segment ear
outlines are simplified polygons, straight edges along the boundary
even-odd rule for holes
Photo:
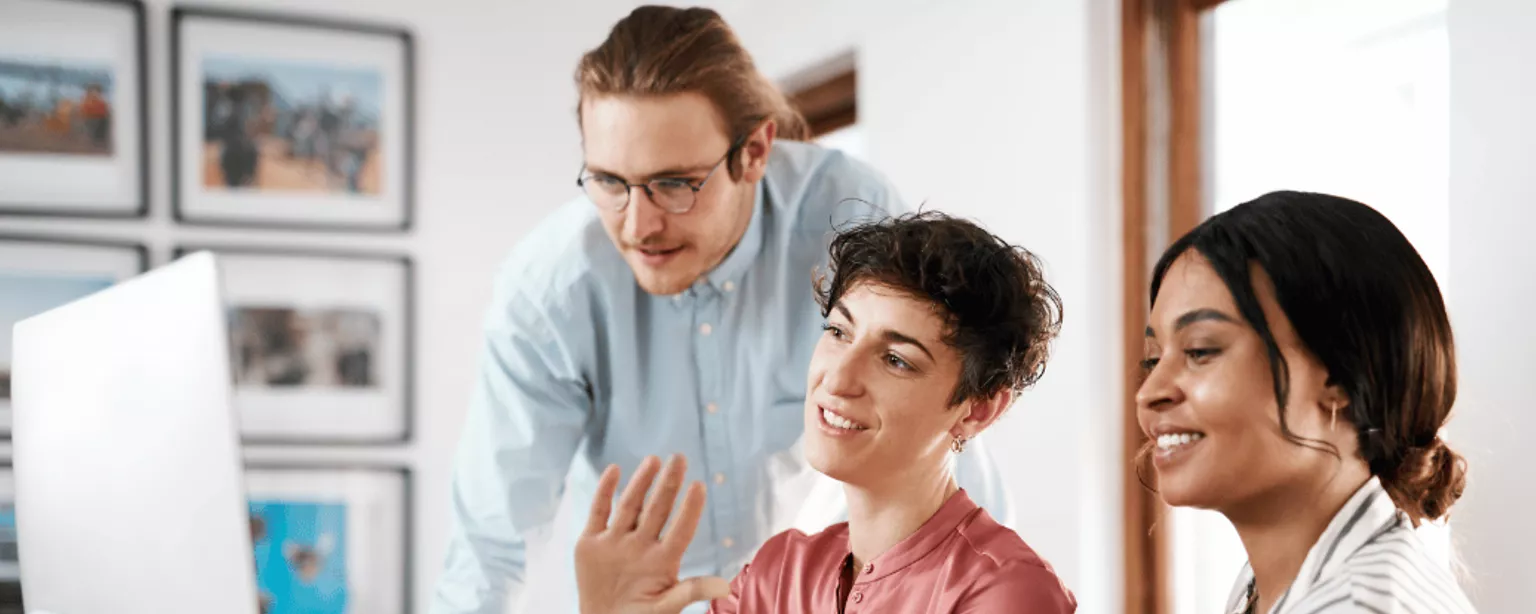
[[[770,155],[776,134],[776,121],[769,118],[752,131],[742,145],[740,154],[743,172],[741,180],[749,183],[759,181],[766,172],[766,165]]]
[[[1330,377],[1319,396],[1318,403],[1326,418],[1332,419],[1332,414],[1335,410],[1347,417],[1350,404],[1350,397],[1343,387]]]
[[[969,440],[974,438],[994,423],[1007,409],[1013,401],[1013,391],[1006,388],[988,398],[982,399],[974,399],[967,402],[968,407],[964,408],[965,414],[952,428],[950,432],[951,436],[957,436]]]

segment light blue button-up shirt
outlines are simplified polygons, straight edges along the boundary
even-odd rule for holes
[[[808,365],[824,321],[813,299],[813,271],[824,266],[833,229],[849,222],[904,211],[894,190],[877,172],[837,151],[802,143],[776,142],[744,236],[724,261],[678,296],[655,296],[643,291],[604,231],[596,208],[583,197],[562,207],[518,244],[502,268],[485,324],[480,373],[456,460],[448,560],[433,600],[433,614],[502,614],[507,599],[525,592],[531,541],[556,536],[551,550],[533,563],[573,591],[572,540],[585,520],[599,473],[611,462],[620,466],[627,480],[644,456],[680,453],[689,459],[689,480],[703,480],[708,487],[707,509],[683,562],[683,577],[705,574],[732,578],[765,539],[790,527],[817,531],[842,515],[842,490],[808,466],[800,450]],[[998,520],[1008,522],[1006,498],[985,446],[975,440],[958,458],[956,472],[961,485]],[[563,495],[570,514],[555,518]]]

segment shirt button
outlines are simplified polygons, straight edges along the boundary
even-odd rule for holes
[[[701,324],[699,330],[701,335],[707,336],[711,334],[712,328],[710,324],[706,323]]]
[[[726,292],[732,292],[734,289],[734,283],[728,280],[722,284],[723,290]]]
[[[874,567],[872,563],[868,563],[864,568],[863,573],[868,574],[874,572]]]
[[[734,539],[727,537],[721,540],[721,546],[728,549],[734,547]]]
[[[725,483],[726,479],[726,475],[723,473],[716,473],[714,476],[714,480],[715,484],[720,485]]]
[[[706,411],[711,414],[717,413],[720,409],[716,403],[709,403],[706,407]]]
[[[857,591],[852,594],[852,599],[854,603],[861,603],[863,596],[862,592],[857,592]]]

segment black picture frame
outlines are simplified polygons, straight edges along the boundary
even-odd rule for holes
[[[171,196],[173,221],[182,225],[256,228],[281,230],[342,231],[365,233],[402,233],[410,231],[415,223],[416,192],[415,83],[415,53],[413,32],[405,27],[380,23],[286,13],[238,10],[199,5],[179,4],[171,9],[170,72],[171,128]],[[184,151],[185,111],[182,90],[186,77],[183,73],[183,54],[187,50],[182,28],[188,21],[199,19],[251,24],[283,29],[330,32],[346,35],[375,36],[398,39],[402,52],[400,82],[401,106],[399,187],[400,211],[398,220],[388,224],[324,221],[307,221],[279,215],[264,219],[190,212],[184,163],[189,153]]]
[[[10,232],[0,232],[0,242],[39,243],[66,246],[116,248],[135,251],[139,262],[139,274],[149,271],[150,254],[148,246],[142,242],[109,238],[94,238],[76,234],[25,234]]]
[[[149,248],[143,243],[119,240],[87,238],[76,235],[27,234],[0,233],[0,275],[5,272],[3,254],[8,244],[35,247],[39,249],[96,249],[119,250],[129,253],[135,262],[131,266],[122,270],[117,282],[148,272],[150,267]],[[0,397],[0,441],[11,441],[11,410],[9,398],[7,394]],[[4,370],[8,380],[9,356],[0,357],[6,364],[0,366],[0,370]],[[0,326],[12,327],[15,322],[0,322]],[[9,348],[0,348],[0,351],[9,352]]]
[[[252,472],[300,474],[305,473],[349,472],[388,475],[400,479],[401,495],[399,500],[401,519],[400,544],[401,548],[400,591],[400,614],[413,614],[415,593],[414,587],[415,559],[415,472],[409,465],[377,462],[258,460],[248,460],[244,461],[242,477],[247,483],[245,490],[248,501],[252,499],[252,490],[247,476]]]
[[[116,7],[131,12],[133,27],[133,56],[130,60],[135,68],[136,78],[131,81],[135,90],[131,96],[137,107],[137,112],[128,115],[136,124],[137,147],[132,148],[138,159],[136,175],[138,185],[134,195],[137,201],[131,208],[115,207],[91,208],[12,200],[0,189],[0,216],[105,219],[139,219],[148,217],[151,194],[151,174],[150,115],[148,93],[146,22],[146,10],[142,0],[45,0],[51,2]]]
[[[414,359],[416,330],[415,275],[414,259],[405,253],[244,246],[195,244],[189,243],[176,246],[171,253],[173,260],[198,251],[212,251],[216,257],[265,257],[386,263],[401,266],[403,277],[400,299],[401,315],[399,410],[401,415],[402,426],[397,436],[365,437],[327,436],[323,435],[297,437],[247,434],[242,425],[240,436],[243,444],[272,445],[359,447],[408,444],[414,439],[416,416],[415,406],[416,368]],[[232,302],[229,291],[232,282],[225,262],[221,259],[220,266],[226,302]],[[238,410],[240,405],[239,390],[237,385],[235,404]]]
[[[19,571],[15,578],[0,576],[0,614],[25,614]],[[8,499],[12,507],[12,513],[13,527],[11,527],[11,547],[15,548],[19,539],[14,526],[14,468],[12,462],[9,458],[0,459],[0,475],[8,475],[13,483],[9,493],[0,492],[0,503]]]

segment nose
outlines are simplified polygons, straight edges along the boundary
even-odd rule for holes
[[[625,209],[625,224],[627,233],[635,242],[640,242],[650,237],[660,233],[665,229],[665,220],[666,212],[655,203],[643,186],[635,186],[631,188],[629,203]]]
[[[824,369],[821,386],[824,392],[840,398],[855,398],[863,394],[862,374],[856,352],[846,351],[836,353],[824,362]]]
[[[1183,401],[1182,391],[1176,383],[1173,376],[1174,365],[1159,362],[1145,377],[1135,396],[1136,405],[1138,410],[1149,411],[1163,411],[1177,405]]]

